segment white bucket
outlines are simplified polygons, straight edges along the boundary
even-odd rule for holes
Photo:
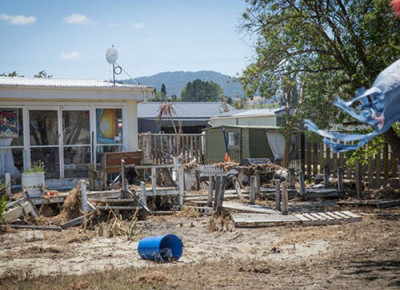
[[[22,185],[22,188],[27,190],[29,196],[34,198],[41,197],[44,189],[45,183],[44,172],[39,172],[41,173],[22,173],[21,181]]]

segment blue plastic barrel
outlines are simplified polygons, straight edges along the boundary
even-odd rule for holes
[[[173,234],[168,234],[163,236],[152,236],[144,238],[139,242],[138,247],[138,252],[141,257],[145,259],[164,262],[177,261],[181,257],[182,253],[182,243],[179,237]]]

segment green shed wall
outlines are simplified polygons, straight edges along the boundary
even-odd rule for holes
[[[232,161],[238,162],[242,159],[247,158],[262,158],[266,157],[269,158],[273,157],[272,153],[267,140],[265,129],[245,128],[239,128],[225,127],[226,133],[231,132],[238,132],[240,137],[240,146],[229,147],[230,157]],[[222,127],[212,128],[206,130],[206,147],[205,162],[208,163],[224,162],[225,152],[225,146]]]

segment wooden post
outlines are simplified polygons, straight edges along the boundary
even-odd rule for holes
[[[5,172],[5,187],[7,196],[10,197],[11,195],[11,176],[9,172]]]
[[[82,180],[81,180],[80,184],[81,188],[81,208],[83,212],[88,212],[89,210],[89,206],[87,202],[87,188],[86,181]]]
[[[289,171],[289,187],[290,189],[294,189],[295,187],[295,172],[294,168],[290,168]]]
[[[337,177],[338,187],[339,199],[342,199],[344,194],[344,190],[343,177],[343,171],[341,167],[338,167],[337,170]]]
[[[126,194],[127,194],[128,188],[127,182],[125,174],[125,162],[122,158],[121,160],[121,177],[120,175],[121,181],[121,188],[122,186],[121,194],[121,198],[125,198]]]
[[[288,215],[288,194],[287,183],[285,180],[282,184],[282,214],[284,215]]]
[[[324,188],[328,188],[329,186],[329,167],[330,166],[326,165],[324,167]]]
[[[218,198],[219,199],[214,202],[217,203],[217,210],[216,208],[217,213],[219,213],[221,212],[224,199],[225,186],[226,186],[227,181],[227,177],[225,174],[222,178],[222,180],[219,194]]]
[[[275,181],[275,198],[276,206],[276,210],[280,211],[281,210],[280,201],[280,181],[281,180],[277,179]]]
[[[260,194],[260,186],[261,188],[260,181],[261,183],[260,178],[260,173],[257,169],[255,172],[255,194],[258,195]]]
[[[305,137],[304,133],[301,133],[300,136],[300,155],[301,169],[304,173],[305,169]]]
[[[300,188],[301,200],[304,201],[305,201],[306,197],[306,190],[304,177],[304,173],[305,172],[301,171],[299,173]]]
[[[388,159],[388,143],[385,142],[384,144],[383,153],[383,166],[384,180],[384,184],[387,184],[389,177]]]
[[[250,176],[250,187],[249,200],[249,204],[255,204],[255,200],[256,186],[256,177],[254,176]]]
[[[356,186],[356,196],[359,200],[361,198],[362,182],[361,164],[358,161],[356,164],[355,176]]]
[[[236,177],[233,177],[232,180],[234,186],[238,195],[240,200],[243,200],[244,199],[240,186],[240,184]]]
[[[179,195],[179,206],[181,207],[183,206],[184,198],[184,193],[185,195],[184,188],[184,168],[182,164],[180,164],[178,168],[178,177]]]
[[[140,183],[140,185],[141,191],[143,204],[147,207],[147,200],[146,189],[145,184],[142,180]]]
[[[157,167],[153,166],[151,168],[151,174],[152,188],[153,196],[156,196],[157,192],[157,181],[156,168]]]
[[[200,170],[196,169],[195,172],[196,186],[196,190],[199,191],[200,189]]]
[[[96,174],[95,169],[96,165],[94,164],[90,164],[89,169],[89,190],[95,190],[95,183],[96,177],[95,179]]]
[[[215,185],[215,192],[213,208],[215,212],[217,210],[217,206],[219,198],[221,188],[222,176],[218,175],[217,175],[215,179],[216,180]]]
[[[208,194],[207,205],[208,207],[212,207],[213,195],[213,193],[215,185],[215,180],[214,176],[209,176],[209,185]]]

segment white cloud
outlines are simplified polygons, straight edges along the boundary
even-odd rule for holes
[[[11,25],[27,25],[32,24],[36,22],[36,18],[33,16],[16,15],[16,16],[4,14],[0,14],[0,20],[4,21]]]
[[[82,14],[73,14],[64,18],[64,22],[70,24],[87,24],[91,22],[91,20],[86,16]]]
[[[146,25],[146,23],[142,22],[138,22],[133,25],[135,29],[140,29],[145,27]]]
[[[111,23],[107,26],[110,28],[116,28],[120,26],[119,23]]]
[[[70,60],[79,59],[81,56],[79,52],[64,52],[62,53],[61,54],[61,58],[63,58],[65,60]]]

